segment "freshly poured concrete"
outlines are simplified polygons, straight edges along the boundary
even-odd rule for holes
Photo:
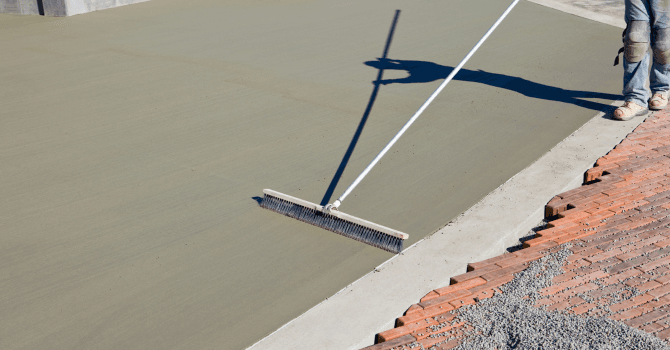
[[[338,196],[447,75],[509,4],[490,0],[432,1],[273,1],[157,0],[68,18],[0,15],[0,96],[2,100],[0,138],[0,233],[0,349],[195,349],[210,348],[241,349],[254,343],[390,258],[391,254],[259,208],[254,198],[269,188],[319,203],[331,184],[337,183],[331,200]],[[411,234],[407,247],[444,225],[557,144],[620,95],[620,67],[611,68],[611,59],[620,45],[620,30],[522,1],[446,89],[340,208],[346,212]],[[392,62],[379,63],[396,8],[402,10],[387,56]],[[379,68],[386,67],[377,94],[372,95]],[[352,140],[366,114],[366,122],[355,145]],[[343,166],[342,178],[332,178]]]

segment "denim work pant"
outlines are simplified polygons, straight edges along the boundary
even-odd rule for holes
[[[625,20],[627,24],[631,21],[645,21],[650,23],[651,27],[651,37],[648,42],[654,45],[655,39],[655,29],[666,28],[670,27],[670,0],[625,0]],[[631,63],[624,58],[624,62],[623,93],[625,101],[630,101],[642,106],[647,106],[650,94],[644,86],[646,81],[649,70],[649,61],[653,56],[647,51],[641,62]],[[657,92],[668,91],[670,88],[670,63],[664,65],[659,63],[654,60],[650,74],[650,88],[653,93]]]

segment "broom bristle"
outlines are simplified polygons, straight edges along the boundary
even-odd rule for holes
[[[338,217],[291,202],[280,198],[275,197],[266,193],[259,206],[290,217],[322,228],[356,240],[396,254],[402,252],[403,246],[403,239],[389,235],[383,232],[338,218]]]

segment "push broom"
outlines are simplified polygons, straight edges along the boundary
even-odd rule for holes
[[[339,207],[343,201],[422,113],[452,79],[520,0],[515,0],[513,2],[466,56],[455,68],[419,109],[355,180],[334,203],[323,206],[269,189],[264,190],[264,197],[260,204],[262,207],[276,212],[339,234],[394,253],[400,253],[403,249],[403,241],[409,237],[408,234],[374,223],[365,220],[339,211]]]

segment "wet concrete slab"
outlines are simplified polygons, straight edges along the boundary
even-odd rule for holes
[[[389,259],[391,254],[259,208],[256,199],[266,187],[318,203],[340,194],[448,74],[509,4],[487,0],[407,2],[390,0],[359,3],[343,1],[154,1],[66,18],[0,15],[2,127],[0,131],[0,229],[4,238],[0,250],[0,347],[18,349],[149,349],[216,348],[237,349],[247,347]],[[620,96],[620,67],[611,67],[611,58],[620,45],[620,30],[531,3],[521,2],[439,97],[341,207],[343,211],[411,234],[408,246],[434,232],[539,157]],[[401,10],[386,60],[381,60],[394,13]]]

